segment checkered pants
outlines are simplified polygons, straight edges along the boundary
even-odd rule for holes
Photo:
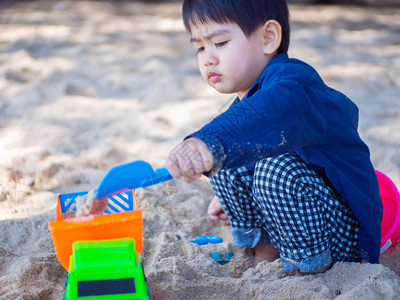
[[[298,261],[306,260],[322,253],[330,252],[333,261],[355,261],[359,260],[358,239],[359,223],[348,206],[327,181],[318,175],[295,153],[289,153],[278,156],[262,159],[256,163],[254,171],[246,167],[222,170],[210,179],[213,189],[230,221],[233,232],[240,233],[261,230],[263,237],[254,237],[255,241],[247,242],[247,246],[255,245],[269,241],[278,249],[282,257]],[[241,237],[236,236],[236,240],[240,242]]]

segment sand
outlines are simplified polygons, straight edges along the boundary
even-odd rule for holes
[[[0,6],[0,299],[62,299],[67,274],[56,258],[47,222],[53,220],[57,193],[84,191],[95,187],[107,171],[115,165],[141,159],[157,167],[163,166],[169,150],[187,134],[197,129],[224,109],[233,97],[229,95],[220,95],[203,82],[197,69],[195,54],[182,27],[179,2],[91,2],[79,1],[9,2],[1,1]],[[251,268],[251,254],[246,250],[233,247],[229,228],[210,220],[205,212],[213,194],[205,177],[191,184],[176,180],[138,191],[139,205],[143,210],[144,224],[144,249],[141,255],[152,299],[400,299],[400,250],[396,246],[381,257],[382,264],[339,263],[324,274],[300,277],[283,277],[280,260]],[[385,173],[399,186],[400,182],[400,100],[400,9],[344,6],[319,6],[292,4],[292,37],[290,55],[307,61],[319,71],[327,83],[351,97],[360,107],[360,134],[369,146],[375,168]],[[221,245],[199,246],[190,242],[191,238],[204,234],[217,235],[225,238]],[[208,255],[209,251],[234,252],[231,262],[222,265],[215,262]]]

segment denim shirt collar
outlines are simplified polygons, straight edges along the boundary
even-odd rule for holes
[[[246,99],[250,96],[256,91],[258,90],[259,83],[264,80],[267,75],[268,70],[270,66],[277,63],[281,63],[289,59],[288,54],[286,53],[281,53],[272,58],[263,71],[256,80],[251,87],[244,97],[243,96],[242,100]],[[235,102],[239,101],[238,97]]]

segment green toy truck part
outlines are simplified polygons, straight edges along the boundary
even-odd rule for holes
[[[135,251],[134,243],[133,239],[127,238],[123,239],[94,241],[77,241],[73,243],[73,253],[70,257],[70,268],[66,288],[65,299],[70,300],[74,299],[85,300],[97,300],[110,299],[114,300],[125,299],[148,300],[149,296],[141,262],[139,256]]]

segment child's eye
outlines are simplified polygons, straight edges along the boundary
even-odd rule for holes
[[[226,45],[228,41],[224,41],[224,42],[215,43],[216,48],[217,47],[221,47],[225,45],[225,43]]]
[[[200,47],[198,48],[197,49],[197,53],[199,53],[203,51],[204,49],[204,47]]]

